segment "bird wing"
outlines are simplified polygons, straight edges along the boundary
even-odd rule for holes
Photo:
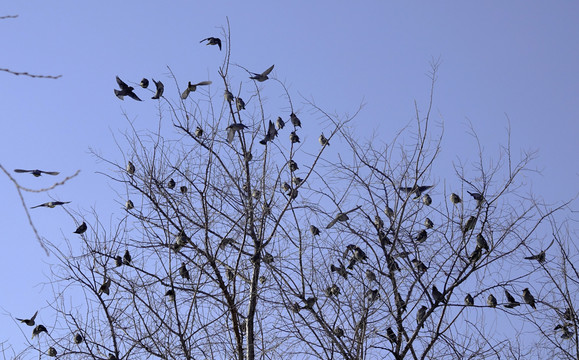
[[[273,70],[274,66],[273,64],[271,67],[270,67],[261,74],[261,76],[266,76]]]
[[[132,92],[127,93],[127,95],[133,99],[138,101],[142,101],[135,93],[131,91]]]
[[[189,95],[190,93],[189,87],[187,87],[183,92],[181,95],[181,99],[185,100]]]
[[[210,40],[212,38],[206,38],[200,41],[201,44],[202,42]]]
[[[122,91],[123,90],[128,89],[129,86],[117,76],[116,75],[116,80]]]
[[[38,311],[36,311],[34,315],[29,319],[32,321],[34,321],[38,313]]]
[[[31,207],[31,209],[38,208],[38,207],[47,206],[47,203],[45,203],[35,206]]]
[[[194,86],[198,86],[211,85],[212,83],[212,81],[204,81],[200,82],[194,85]]]
[[[59,172],[51,171],[41,171],[42,173],[50,175],[59,175]]]
[[[31,172],[34,170],[28,170],[18,169],[14,169],[14,172],[19,173],[24,173]]]
[[[338,217],[334,218],[326,227],[326,229],[328,229],[335,225],[338,220]]]

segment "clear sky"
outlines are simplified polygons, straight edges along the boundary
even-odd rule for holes
[[[139,82],[142,77],[160,79],[166,84],[165,96],[177,96],[177,91],[166,70],[169,65],[183,86],[187,81],[218,80],[216,69],[221,64],[223,53],[198,41],[209,36],[219,36],[228,16],[232,27],[232,61],[258,73],[275,63],[274,76],[287,84],[294,95],[294,107],[305,108],[303,98],[312,99],[329,113],[353,114],[361,104],[365,105],[352,124],[361,138],[377,134],[386,142],[413,119],[415,99],[423,110],[427,105],[430,83],[427,75],[432,59],[441,60],[434,100],[434,120],[444,125],[443,151],[438,162],[439,186],[451,185],[453,160],[476,161],[476,142],[468,135],[470,122],[478,134],[486,155],[497,159],[500,144],[506,144],[509,121],[515,158],[524,150],[538,150],[533,172],[526,175],[534,192],[550,204],[569,199],[578,193],[579,167],[577,137],[579,130],[579,25],[579,3],[570,1],[489,1],[479,2],[449,1],[363,1],[229,1],[103,1],[5,1],[0,8],[0,16],[19,14],[19,18],[0,20],[1,47],[0,68],[63,77],[57,80],[28,78],[0,72],[0,163],[8,169],[25,168],[61,171],[61,176],[35,178],[26,174],[13,174],[27,187],[45,187],[80,169],[79,177],[47,194],[25,194],[28,207],[54,199],[73,202],[67,206],[74,211],[97,210],[105,223],[113,212],[118,214],[125,199],[116,198],[115,185],[96,172],[109,172],[112,166],[95,160],[89,149],[122,163],[122,157],[113,137],[129,127],[123,111],[141,127],[156,124],[157,102],[140,89],[144,102],[120,101],[113,94],[116,74],[127,82]],[[46,306],[52,290],[47,284],[52,258],[46,256],[35,239],[15,190],[6,177],[0,175],[0,185],[4,205],[0,219],[3,247],[0,257],[0,337],[19,348],[32,330],[14,323],[11,316],[25,317]],[[39,208],[31,211],[40,232],[54,242],[71,235],[76,226],[62,209]],[[309,119],[305,109],[300,117],[319,126],[317,117]],[[222,85],[209,88],[218,97],[222,97]],[[340,142],[333,143],[331,151],[339,152]],[[40,311],[39,319],[50,319]]]

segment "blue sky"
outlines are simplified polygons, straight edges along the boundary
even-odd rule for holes
[[[18,14],[19,18],[0,20],[0,29],[3,39],[0,67],[37,74],[63,75],[59,80],[35,79],[0,72],[1,99],[0,162],[6,169],[24,168],[62,171],[59,179],[81,169],[79,177],[47,194],[25,194],[28,207],[54,199],[73,202],[68,207],[74,211],[98,210],[105,222],[121,207],[114,185],[97,172],[109,172],[112,166],[95,160],[89,149],[122,163],[122,157],[112,136],[128,128],[123,111],[141,127],[156,124],[157,103],[139,89],[146,101],[119,100],[113,95],[116,74],[127,82],[139,82],[142,77],[164,80],[167,95],[177,96],[177,90],[166,74],[169,65],[181,83],[218,79],[216,72],[224,54],[198,42],[207,36],[219,36],[228,16],[232,29],[232,61],[258,73],[275,63],[274,76],[288,85],[299,110],[305,108],[303,98],[311,99],[330,113],[353,114],[362,103],[365,106],[351,125],[361,138],[378,135],[386,142],[414,118],[414,100],[425,110],[431,85],[427,75],[432,59],[441,60],[434,100],[434,120],[444,123],[443,151],[437,166],[440,187],[452,185],[452,161],[476,161],[477,146],[468,134],[470,121],[480,138],[486,156],[497,158],[500,144],[506,144],[509,122],[515,158],[524,150],[538,150],[534,172],[525,175],[534,192],[550,204],[576,196],[579,171],[577,136],[579,132],[579,70],[579,27],[577,23],[579,3],[567,1],[403,2],[369,1],[363,3],[324,1],[265,2],[119,1],[86,2],[70,1],[11,1],[0,6],[0,16]],[[0,176],[4,207],[0,220],[4,249],[0,254],[0,313],[0,342],[6,340],[18,347],[31,330],[15,324],[9,316],[26,316],[46,307],[52,289],[47,285],[52,259],[37,244],[13,186],[4,176]],[[41,233],[55,242],[72,233],[76,226],[62,209],[32,209],[31,214]],[[48,187],[55,178],[15,174],[24,186]],[[300,117],[322,128],[318,118],[308,119],[305,110]],[[210,91],[220,98],[223,87],[211,86]],[[340,142],[335,141],[330,151],[339,152]],[[40,310],[39,319],[49,320]]]

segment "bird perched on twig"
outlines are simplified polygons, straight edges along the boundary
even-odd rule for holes
[[[481,194],[477,192],[473,192],[467,191],[467,193],[473,197],[473,199],[477,201],[477,207],[480,207],[484,201],[484,196]]]
[[[260,74],[252,72],[253,76],[252,76],[249,78],[260,82],[262,82],[268,79],[268,74],[273,70],[274,66],[273,64],[271,67],[270,67]]]
[[[305,306],[302,307],[302,309],[313,309],[313,307],[317,301],[317,297],[310,297],[306,299],[305,300]]]
[[[162,82],[160,81],[155,81],[153,78],[152,80],[156,87],[156,91],[152,99],[159,99],[163,94],[164,90],[164,86]]]
[[[544,263],[546,259],[546,255],[544,250],[541,251],[541,252],[535,255],[527,256],[529,257],[524,257],[524,259],[531,260],[537,260],[540,264]]]
[[[290,119],[295,128],[300,127],[301,129],[301,123],[300,119],[296,116],[296,114],[292,112],[290,115]]]
[[[423,229],[418,233],[415,241],[418,243],[422,243],[426,241],[428,235],[426,230]]]
[[[49,202],[45,203],[35,206],[31,207],[31,209],[40,207],[44,207],[53,208],[57,206],[62,206],[62,205],[70,203],[70,201],[65,202],[57,201],[52,201],[54,202]]]
[[[421,261],[415,258],[411,262],[413,266],[419,273],[423,273],[427,271],[428,269],[428,267]]]
[[[330,145],[329,140],[325,137],[323,133],[319,136],[319,143],[323,146],[327,146],[325,145],[329,146]]]
[[[366,270],[365,275],[369,282],[373,282],[378,280],[377,279],[375,273],[370,270]]]
[[[125,206],[127,210],[130,210],[134,208],[134,206],[133,202],[129,199],[126,203]]]
[[[426,312],[428,308],[424,305],[418,310],[416,318],[417,319],[417,323],[421,328],[423,325],[423,323],[426,318]]]
[[[188,270],[185,264],[186,263],[182,263],[181,267],[179,269],[179,273],[182,278],[188,280],[190,280],[190,275]]]
[[[134,175],[136,169],[134,165],[131,161],[128,161],[127,165],[126,170],[129,175]]]
[[[467,233],[469,231],[474,229],[476,225],[477,219],[475,216],[470,216],[466,223],[464,225],[462,231],[463,229],[463,233]]]
[[[73,232],[76,234],[82,234],[87,231],[87,226],[86,222],[83,221],[83,223],[77,227],[77,229]]]
[[[172,289],[170,289],[166,291],[165,296],[166,296],[171,300],[175,300],[175,291]]]
[[[450,195],[450,199],[453,204],[457,204],[461,203],[462,200],[461,199],[457,194],[453,193]]]
[[[497,301],[495,297],[491,294],[490,294],[487,299],[487,305],[493,308],[495,308],[497,304]]]
[[[43,332],[45,332],[48,334],[46,327],[44,325],[38,324],[33,330],[32,335],[32,339],[36,336]]]
[[[397,337],[395,333],[394,332],[391,327],[388,327],[386,330],[386,338],[391,342],[395,344],[397,343]]]
[[[394,218],[395,215],[394,210],[387,205],[386,204],[385,210],[384,210],[387,217],[390,219]]]
[[[16,320],[20,321],[20,322],[25,324],[29,326],[34,326],[35,324],[35,319],[38,313],[38,311],[36,311],[34,315],[29,319],[24,319],[16,318]]]
[[[56,357],[57,355],[57,350],[53,347],[49,347],[47,351],[47,355],[51,357]]]
[[[429,229],[433,228],[434,224],[430,218],[426,218],[424,222],[425,227],[428,229]]]
[[[464,301],[465,303],[465,305],[470,306],[474,306],[474,300],[470,294],[467,294]]]
[[[227,132],[227,140],[230,144],[233,140],[236,132],[239,132],[247,128],[247,126],[241,123],[234,123],[232,124],[231,124],[226,128]]]
[[[429,194],[425,194],[422,198],[423,205],[424,203],[426,206],[430,206],[432,203],[432,199]]]
[[[230,91],[226,90],[224,92],[224,96],[225,100],[229,103],[233,102],[234,98],[233,94]]]
[[[278,116],[277,120],[276,121],[276,126],[278,129],[279,130],[283,129],[285,125],[285,123],[282,119],[282,118]]]
[[[51,171],[46,171],[35,169],[36,170],[31,170],[15,169],[14,172],[19,173],[30,173],[34,176],[36,177],[40,177],[43,174],[52,175],[54,176],[59,174],[59,172]]]
[[[469,262],[469,263],[474,265],[482,256],[482,252],[481,248],[477,246],[473,252],[468,256]]]
[[[129,250],[126,250],[123,257],[123,264],[125,265],[129,265],[131,263],[132,259],[132,258],[130,254]]]
[[[290,171],[293,172],[299,169],[298,164],[293,160],[289,160],[287,164]]]
[[[117,97],[122,100],[124,100],[124,96],[128,96],[138,101],[142,101],[134,92],[134,88],[130,86],[129,86],[124,82],[117,76],[116,75],[116,80],[121,90],[119,90],[115,89],[114,92]]]
[[[116,267],[119,267],[123,265],[123,260],[121,256],[120,255],[116,255],[114,259],[115,259],[115,263]]]
[[[536,309],[535,300],[535,299],[531,293],[530,292],[528,288],[524,288],[526,289],[523,289],[523,297],[524,301],[534,309]]]
[[[140,83],[140,86],[143,88],[148,88],[149,84],[149,80],[147,78],[143,78]]]
[[[168,182],[167,184],[167,188],[172,189],[174,189],[176,185],[175,180],[171,178]]]
[[[218,46],[221,52],[222,47],[222,43],[220,38],[214,37],[209,37],[200,41],[200,43],[207,41],[206,45],[218,45]]]
[[[361,208],[361,206],[358,206],[348,211],[341,213],[343,212],[338,213],[334,219],[326,226],[326,229],[329,229],[339,221],[342,222],[349,220],[348,214]]]
[[[293,132],[291,132],[289,136],[291,143],[300,143],[300,139],[298,135],[297,135],[294,130]]]
[[[310,232],[311,232],[313,236],[319,236],[320,234],[320,230],[314,225],[310,225]]]
[[[337,273],[345,279],[347,279],[347,276],[350,274],[346,269],[345,267],[338,259],[339,267],[337,267],[332,264],[331,264],[330,268],[331,272],[335,272]]]
[[[503,305],[507,308],[512,308],[516,307],[520,305],[520,303],[516,301],[512,295],[505,289],[504,291],[507,299],[507,304]]]
[[[446,303],[446,299],[445,299],[443,294],[439,291],[435,285],[433,285],[432,290],[432,295],[436,305],[439,303]]]
[[[482,233],[479,233],[476,238],[477,247],[478,247],[487,251],[487,252],[489,251],[489,247],[487,242],[485,238],[483,237]]]
[[[399,187],[399,190],[403,191],[409,194],[414,194],[416,199],[420,198],[423,192],[433,187],[431,186],[420,186],[416,185],[412,187]]]
[[[198,85],[199,86],[211,85],[213,81],[204,81],[194,84],[192,84],[189,80],[187,87],[183,92],[181,95],[181,99],[185,100],[188,96],[189,96],[190,92],[195,92]]]
[[[236,100],[236,107],[238,111],[243,110],[245,110],[245,102],[241,99],[243,98],[237,97]]]
[[[74,340],[75,344],[79,344],[83,342],[83,336],[79,333],[78,333],[74,336]]]
[[[103,293],[107,295],[109,295],[110,287],[111,283],[111,279],[109,278],[110,279],[106,279],[102,285],[100,287],[98,291],[98,294],[102,294]]]

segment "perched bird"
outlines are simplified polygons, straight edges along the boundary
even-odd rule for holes
[[[446,303],[446,301],[443,294],[438,290],[436,286],[433,285],[432,290],[432,295],[435,302],[435,305],[441,302],[444,303]]]
[[[352,252],[352,257],[355,261],[360,262],[364,261],[368,258],[367,257],[366,253],[359,247],[358,246],[353,244],[349,244],[346,248],[346,250],[344,253],[344,258],[349,254],[347,253]]]
[[[470,263],[474,265],[481,257],[482,256],[482,252],[481,248],[477,246],[475,249],[468,258]]]
[[[279,130],[284,128],[285,124],[285,123],[282,119],[281,117],[278,117],[276,121],[276,125],[278,129]]]
[[[175,291],[172,289],[170,289],[166,291],[165,296],[166,296],[171,300],[175,300]]]
[[[113,353],[109,353],[109,356],[107,360],[119,360],[117,356],[114,354]]]
[[[298,190],[296,189],[291,189],[291,190],[288,195],[292,200],[296,198],[297,198],[298,194]]]
[[[219,248],[223,250],[229,245],[235,244],[235,240],[232,238],[223,238],[219,245]]]
[[[290,309],[295,313],[299,313],[301,309],[300,305],[296,302],[295,302],[291,305]]]
[[[421,261],[415,258],[411,262],[413,266],[419,273],[423,273],[427,271],[428,269],[428,267]]]
[[[57,355],[57,350],[53,347],[49,347],[47,351],[47,355],[51,357],[56,357]]]
[[[292,112],[290,115],[290,119],[295,128],[300,127],[301,129],[301,122],[299,118]]]
[[[294,132],[296,131],[292,132],[291,132],[289,136],[291,143],[300,143],[300,141],[299,136]]]
[[[54,176],[59,174],[59,172],[51,171],[46,171],[35,169],[36,170],[31,170],[15,169],[14,172],[19,173],[30,173],[34,176],[36,177],[40,177],[43,174],[52,175]]]
[[[100,287],[98,291],[98,294],[102,294],[103,293],[107,295],[109,295],[110,287],[111,283],[111,279],[109,278],[110,279],[106,279],[102,285]]]
[[[298,165],[297,164],[294,160],[289,160],[287,164],[291,172],[293,172],[299,169]]]
[[[32,339],[36,336],[43,332],[45,332],[48,334],[46,327],[44,325],[38,324],[33,330],[32,335]]]
[[[243,98],[237,97],[236,100],[236,105],[237,111],[244,110],[245,110],[245,102],[241,99]]]
[[[571,339],[573,332],[568,329],[568,327],[563,327],[563,334],[561,336],[562,339]]]
[[[343,213],[342,212],[338,213],[334,219],[326,226],[326,229],[328,229],[335,225],[338,221],[343,222],[349,220],[348,214],[359,209],[362,206],[358,206],[356,207]]]
[[[268,279],[264,276],[260,276],[258,279],[261,284],[264,284],[267,280]]]
[[[25,324],[29,326],[34,326],[35,324],[35,319],[38,313],[38,311],[36,311],[34,315],[29,319],[24,319],[16,318],[16,320],[20,321],[20,322]]]
[[[175,181],[172,178],[168,181],[167,186],[170,189],[174,189],[176,185]]]
[[[204,131],[203,130],[201,127],[197,126],[195,131],[194,133],[195,137],[199,138],[202,137]]]
[[[40,207],[44,207],[53,208],[60,205],[60,206],[66,204],[70,203],[70,201],[66,202],[56,201],[52,201],[54,202],[49,202],[45,203],[35,206],[31,207],[31,209]]]
[[[391,219],[394,218],[395,215],[394,210],[387,205],[386,205],[385,209],[385,213],[387,217]]]
[[[366,296],[371,303],[381,298],[380,297],[379,290],[377,289],[373,289],[375,290],[368,289],[370,290],[366,291]]]
[[[464,225],[462,231],[463,229],[463,233],[467,233],[469,231],[474,229],[476,225],[477,219],[475,216],[470,216],[469,218]]]
[[[148,88],[149,84],[149,80],[145,78],[143,78],[140,83],[140,86],[143,88]]]
[[[183,194],[187,193],[188,189],[186,186],[181,186],[180,188],[180,192]]]
[[[333,332],[336,337],[340,338],[344,336],[344,330],[342,328],[338,327],[334,329]]]
[[[330,145],[329,140],[326,138],[325,137],[323,133],[319,136],[319,143],[323,146]]]
[[[531,293],[530,292],[528,288],[524,288],[526,289],[523,289],[523,297],[524,301],[528,304],[534,309],[536,309],[535,300],[535,299]]]
[[[121,256],[119,255],[118,254],[115,258],[115,263],[116,267],[122,266],[123,264],[123,260]]]
[[[418,243],[422,243],[426,241],[428,235],[426,230],[423,229],[418,233],[415,241]]]
[[[563,318],[568,321],[574,321],[575,317],[574,311],[570,308],[566,308],[565,312],[563,314]]]
[[[310,225],[310,232],[311,232],[313,236],[319,236],[320,234],[320,230],[314,225]]]
[[[133,92],[134,88],[130,86],[129,86],[124,82],[117,76],[116,75],[116,80],[121,90],[119,90],[115,89],[114,92],[117,97],[122,100],[124,100],[124,96],[128,96],[138,101],[143,101]]]
[[[384,227],[384,223],[380,216],[376,215],[374,219],[374,226],[375,226],[377,230],[382,230]]]
[[[218,46],[221,52],[222,47],[222,43],[220,38],[214,37],[208,37],[208,38],[201,40],[200,43],[206,41],[207,41],[206,45],[218,45]]]
[[[336,284],[333,284],[333,285],[327,288],[325,292],[328,297],[334,296],[338,296],[340,294],[341,290]]]
[[[407,304],[406,303],[402,298],[399,292],[397,291],[395,291],[395,304],[400,313],[402,313],[406,311]],[[425,309],[424,312],[426,311]]]
[[[397,343],[397,337],[395,333],[394,332],[391,327],[388,327],[386,330],[386,338],[391,342],[395,344]]]
[[[385,258],[389,272],[400,271],[400,268],[398,264],[393,258],[393,257],[387,254]]]
[[[487,252],[489,251],[489,247],[487,242],[485,238],[483,237],[482,233],[479,233],[476,238],[477,247],[478,247],[487,251]]]
[[[136,169],[135,168],[134,164],[130,161],[129,160],[126,169],[126,170],[129,175],[133,175],[134,174]]]
[[[123,257],[123,264],[125,265],[129,265],[131,263],[132,259],[132,258],[130,254],[129,250],[126,250]]]
[[[79,333],[77,333],[74,337],[74,342],[77,344],[79,344],[83,342],[83,336]]]
[[[252,192],[252,197],[256,199],[258,199],[261,195],[261,191],[257,189],[253,189]]]
[[[181,99],[185,100],[188,96],[189,96],[190,92],[195,92],[198,85],[199,86],[203,86],[212,84],[212,81],[203,81],[196,84],[193,84],[189,81],[186,89],[185,89],[181,95]]]
[[[473,199],[477,201],[477,207],[480,207],[484,201],[484,198],[482,194],[476,192],[472,192],[468,191],[466,192],[473,197]]]
[[[365,275],[369,282],[377,281],[377,279],[375,273],[370,270],[366,270]]]
[[[229,91],[226,89],[224,92],[224,96],[225,100],[229,103],[233,102],[234,98],[233,94]]]
[[[128,199],[125,206],[127,210],[130,210],[134,208],[134,206],[133,202],[129,199],[129,201]]]
[[[267,75],[273,70],[274,66],[273,64],[271,67],[270,67],[260,74],[255,73],[251,73],[255,75],[253,76],[251,76],[250,79],[253,79],[259,82],[262,82],[268,79],[268,77]]]
[[[474,300],[470,294],[466,294],[468,295],[466,296],[464,301],[465,303],[465,305],[469,306],[473,306],[474,304]]]
[[[545,262],[545,258],[546,258],[544,249],[541,252],[535,255],[527,256],[529,257],[524,257],[524,259],[531,260],[536,260],[541,264]]]
[[[423,323],[426,318],[426,312],[428,308],[427,307],[423,305],[418,311],[416,317],[418,325],[421,327],[423,326]]]
[[[432,200],[430,196],[431,195],[425,194],[422,198],[423,205],[424,203],[426,206],[430,206],[432,204]]]
[[[293,176],[292,179],[292,183],[297,186],[301,185],[303,183],[303,179],[301,177]]]
[[[503,305],[507,308],[512,308],[516,307],[520,305],[520,303],[516,301],[512,295],[505,289],[504,291],[507,299],[507,304]]]
[[[186,280],[190,280],[190,275],[188,270],[185,264],[186,263],[182,263],[181,267],[179,269],[179,273],[182,278]]]
[[[241,123],[234,123],[232,124],[231,124],[226,128],[227,132],[227,140],[229,144],[233,141],[236,132],[239,132],[247,128],[247,126]]]
[[[487,305],[493,308],[495,308],[497,304],[497,301],[495,297],[491,294],[490,294],[487,299]]]
[[[270,141],[273,141],[274,139],[278,134],[277,130],[273,122],[270,120],[268,124],[268,129],[267,129],[265,137],[260,142],[260,144],[265,145]]]
[[[450,195],[450,199],[453,204],[457,204],[461,203],[462,200],[461,199],[457,194],[453,193]]]
[[[152,80],[156,87],[156,92],[152,99],[159,99],[163,94],[164,90],[164,86],[162,82],[160,81],[155,81],[153,78]]]
[[[281,187],[282,191],[287,192],[292,189],[291,188],[290,186],[287,182],[283,182],[281,185]]]
[[[433,187],[431,186],[420,186],[416,185],[412,187],[399,187],[399,190],[403,191],[409,194],[414,194],[416,199],[420,198],[423,192]]]
[[[263,257],[263,261],[264,263],[269,265],[269,264],[273,263],[274,259],[273,255],[269,253],[266,252]]]
[[[302,309],[312,309],[316,302],[317,302],[317,298],[315,297],[310,297],[305,300],[305,306],[302,307]]]
[[[74,233],[79,234],[83,234],[87,229],[87,225],[83,220],[83,223],[79,226],[77,228],[74,232]]]
[[[331,272],[335,272],[337,273],[345,279],[347,279],[347,277],[350,273],[346,270],[345,266],[340,262],[339,263],[339,267],[337,267],[332,264],[331,264],[330,268]]]
[[[428,229],[429,229],[433,228],[434,224],[431,219],[427,218],[426,218],[424,222],[425,227]]]

